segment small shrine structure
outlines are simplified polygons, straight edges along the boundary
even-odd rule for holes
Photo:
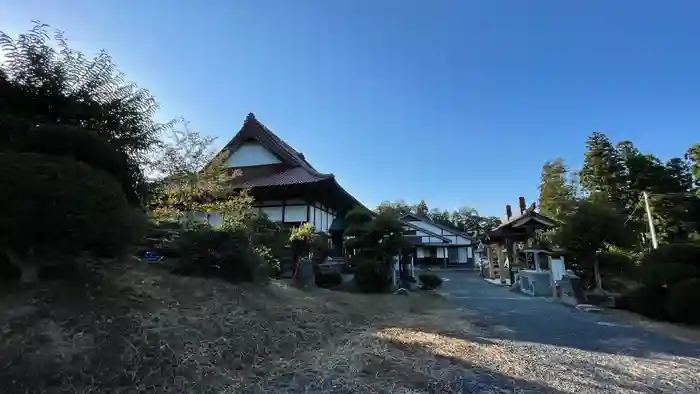
[[[506,205],[506,214],[504,223],[489,232],[485,246],[487,259],[484,275],[493,279],[500,278],[501,284],[512,285],[518,282],[519,271],[541,272],[551,276],[552,260],[552,255],[559,256],[558,252],[553,250],[539,240],[537,236],[538,232],[558,227],[558,221],[536,212],[534,203],[527,207],[524,197],[519,197],[519,205],[520,215],[514,216],[510,205]],[[558,262],[556,270],[563,270],[563,258],[560,265]],[[551,287],[551,278],[547,285]]]

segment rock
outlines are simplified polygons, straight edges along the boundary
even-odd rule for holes
[[[315,287],[315,277],[314,273],[313,264],[310,258],[300,258],[293,280],[295,287],[302,289],[307,289]]]
[[[410,291],[404,288],[398,288],[394,293],[394,294],[401,295],[410,295]]]

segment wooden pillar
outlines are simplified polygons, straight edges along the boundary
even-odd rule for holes
[[[498,245],[498,249],[497,253],[498,257],[499,275],[501,283],[506,283],[506,279],[509,277],[508,268],[504,265],[506,265],[507,254],[505,249],[502,245]]]
[[[539,254],[537,251],[533,251],[533,259],[535,266],[535,270],[539,272],[541,270],[539,262]]]

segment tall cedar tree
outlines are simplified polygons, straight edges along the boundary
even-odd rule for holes
[[[618,208],[624,204],[624,192],[626,188],[625,168],[622,159],[608,137],[601,133],[595,132],[588,138],[583,167],[579,173],[580,183],[584,190],[592,199],[606,201],[612,203],[615,208]]]
[[[629,217],[629,224],[642,236],[641,241],[643,245],[648,244],[645,233],[647,228],[647,218],[644,210],[634,208],[639,206],[642,193],[647,192],[650,197],[650,204],[658,239],[667,242],[682,242],[687,240],[689,236],[697,230],[697,224],[700,219],[697,215],[700,202],[697,198],[692,198],[693,187],[693,180],[690,164],[685,160],[678,158],[672,158],[665,163],[653,155],[644,154],[634,147],[631,142],[627,141],[618,144],[618,151],[624,163],[626,179],[625,203]]]
[[[541,182],[539,188],[539,196],[538,205],[541,213],[555,219],[562,220],[567,213],[572,209],[575,201],[575,187],[568,181],[568,170],[561,158],[554,159],[556,160],[546,162],[542,167]]]
[[[117,69],[111,57],[104,50],[91,59],[70,48],[62,32],[56,31],[52,39],[49,34],[47,25],[37,22],[29,32],[13,38],[0,30],[0,54],[3,60],[0,64],[0,143],[12,132],[21,132],[39,124],[62,124],[92,130],[105,137],[121,152],[127,156],[131,172],[134,200],[146,191],[143,169],[149,154],[158,143],[159,133],[171,125],[154,122],[153,117],[158,107],[152,95],[147,91],[124,81],[124,74]]]
[[[415,207],[415,212],[420,215],[426,216],[429,212],[429,209],[426,202],[422,199]]]

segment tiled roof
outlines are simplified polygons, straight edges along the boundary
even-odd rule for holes
[[[354,205],[363,205],[339,185],[333,174],[325,174],[318,171],[305,159],[304,155],[294,149],[255,118],[251,112],[247,117],[240,130],[222,150],[218,155],[228,155],[245,143],[252,140],[257,142],[274,154],[280,159],[281,163],[238,168],[243,174],[235,178],[232,184],[234,188],[253,187],[267,187],[314,183],[318,182],[329,181],[333,182],[333,189],[337,190],[350,207]]]
[[[243,174],[239,182],[237,177],[234,181],[234,186],[245,187],[254,187],[277,186],[312,183],[334,178],[333,175],[321,174],[315,175],[301,167],[293,167],[295,168],[285,169],[269,174],[256,177],[245,177],[245,169],[243,169]]]

